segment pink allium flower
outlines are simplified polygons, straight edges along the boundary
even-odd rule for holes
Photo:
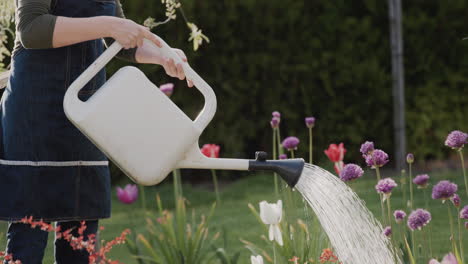
[[[450,254],[445,255],[443,259],[442,260],[441,264],[459,264],[454,254],[452,253],[448,253]]]
[[[445,180],[438,182],[433,188],[432,193],[432,198],[435,199],[440,199],[444,200],[449,199],[455,194],[458,188],[457,185],[449,181]]]
[[[173,94],[174,84],[172,83],[166,83],[168,84],[164,84],[160,86],[160,90],[164,93],[169,97]]]
[[[391,191],[397,186],[397,184],[392,178],[388,177],[388,178],[381,179],[375,187],[376,191],[379,193],[387,194],[392,192]]]
[[[445,255],[441,262],[439,262],[435,259],[431,259],[429,262],[429,264],[459,264],[455,257],[452,253],[448,253],[450,254]]]
[[[423,188],[427,187],[429,179],[430,178],[428,174],[421,174],[419,175],[418,175],[413,179],[413,183],[419,186],[417,187],[419,188]]]
[[[384,165],[389,162],[388,157],[389,159],[388,154],[383,151],[379,149],[375,149],[372,153],[373,154],[367,155],[365,156],[366,162],[367,165],[372,168],[385,166]]]
[[[117,196],[119,200],[123,203],[128,204],[134,203],[137,200],[138,196],[138,188],[136,185],[132,184],[127,184],[123,189],[119,187],[115,188],[117,189]]]
[[[445,145],[454,149],[459,149],[463,147],[464,145],[468,143],[468,134],[458,130],[454,130],[456,131],[452,131],[447,137],[445,143]]]
[[[465,205],[463,209],[461,210],[460,211],[460,216],[458,216],[462,219],[468,219],[468,205]]]
[[[374,143],[370,141],[366,141],[366,142],[362,144],[360,148],[360,152],[364,155],[370,155],[374,150]]]
[[[300,142],[300,140],[296,137],[290,136],[283,140],[282,144],[284,148],[285,148],[289,150],[296,150],[298,145]]]
[[[388,237],[392,234],[392,230],[390,226],[388,226],[384,228],[383,233],[384,235]]]
[[[279,154],[279,159],[282,160],[289,158],[287,156],[287,154],[281,154],[280,156]]]
[[[272,111],[272,116],[277,118],[281,118],[281,116],[280,112],[276,111],[274,111],[273,113]]]
[[[458,194],[454,194],[450,199],[456,208],[459,208],[460,206],[460,202],[461,202],[460,198]]]
[[[407,221],[408,227],[412,230],[416,230],[416,229],[420,230],[431,221],[431,214],[427,211],[423,209],[417,209],[410,214],[408,218],[408,223]]]
[[[305,123],[308,128],[313,128],[315,124],[315,117],[306,117],[305,119]]]
[[[349,163],[351,164],[346,164],[339,174],[340,178],[345,182],[353,180],[360,178],[363,174],[364,173],[363,169],[359,166],[355,164],[353,164]]]
[[[274,128],[278,128],[280,123],[280,119],[277,117],[273,117],[271,121],[270,122],[271,127]]]
[[[404,219],[406,217],[406,213],[402,210],[395,210],[394,213],[395,220],[397,223],[401,223]]]
[[[408,153],[406,157],[407,163],[412,164],[414,161],[414,155],[412,153]]]

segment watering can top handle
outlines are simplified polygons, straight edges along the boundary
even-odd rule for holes
[[[205,101],[204,107],[194,122],[195,127],[199,130],[200,134],[203,131],[212,119],[216,111],[216,107],[217,103],[215,94],[212,88],[190,67],[188,63],[182,61],[182,60],[176,53],[165,41],[158,37],[159,40],[162,45],[162,48],[157,47],[151,40],[144,39],[145,43],[154,46],[155,50],[159,51],[161,56],[168,58],[172,58],[176,63],[181,63],[187,79],[191,80],[196,88],[203,94]],[[85,104],[78,99],[78,92],[123,48],[116,40],[114,43],[101,54],[69,87],[65,95],[64,102],[65,112],[72,110],[74,106]]]

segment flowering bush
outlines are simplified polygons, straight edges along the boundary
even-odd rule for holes
[[[115,245],[125,243],[126,237],[131,231],[128,229],[124,230],[121,235],[106,243],[100,242],[105,246],[98,247],[96,235],[92,234],[85,237],[84,233],[87,227],[84,220],[77,231],[78,236],[73,236],[72,229],[65,230],[61,230],[60,227],[55,227],[51,224],[45,222],[41,220],[37,221],[30,217],[26,217],[21,219],[21,223],[30,225],[33,228],[39,228],[44,231],[55,233],[56,239],[63,239],[68,242],[73,250],[86,250],[89,255],[89,264],[118,264],[118,261],[109,259],[107,255]],[[21,264],[21,260],[14,260],[14,252],[7,254],[4,252],[0,252],[0,259],[3,258],[9,264]],[[100,227],[100,231],[105,228]]]

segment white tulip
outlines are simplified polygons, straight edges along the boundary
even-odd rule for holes
[[[272,242],[272,240],[276,240],[281,247],[283,245],[283,241],[280,228],[279,229],[279,224],[282,218],[282,201],[278,200],[276,204],[272,203],[268,203],[265,201],[260,202],[260,215],[261,219],[264,223],[269,225],[269,238]]]
[[[264,263],[263,260],[262,256],[260,255],[256,255],[258,256],[251,256],[251,264],[262,264]]]

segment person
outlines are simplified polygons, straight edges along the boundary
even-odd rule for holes
[[[49,233],[18,222],[26,216],[49,223],[54,222],[63,230],[72,228],[75,235],[81,221],[85,221],[86,227],[85,236],[97,233],[99,219],[109,218],[111,208],[110,179],[107,157],[66,119],[63,108],[63,96],[70,85],[104,50],[103,38],[109,44],[115,39],[125,48],[119,54],[119,58],[134,62],[158,64],[164,67],[166,74],[184,80],[185,76],[181,64],[177,64],[171,59],[160,57],[156,47],[142,41],[147,38],[160,48],[160,40],[145,27],[125,18],[119,0],[16,0],[16,40],[12,57],[10,78],[1,100],[0,115],[0,220],[8,221],[6,251],[24,264],[42,263]],[[87,251],[74,251],[64,239],[55,239],[55,259],[58,264],[88,263]],[[105,81],[105,71],[101,70],[79,93],[81,100],[87,100]],[[186,64],[187,60],[182,50],[174,49]],[[189,86],[193,85],[191,81],[187,81]]]

